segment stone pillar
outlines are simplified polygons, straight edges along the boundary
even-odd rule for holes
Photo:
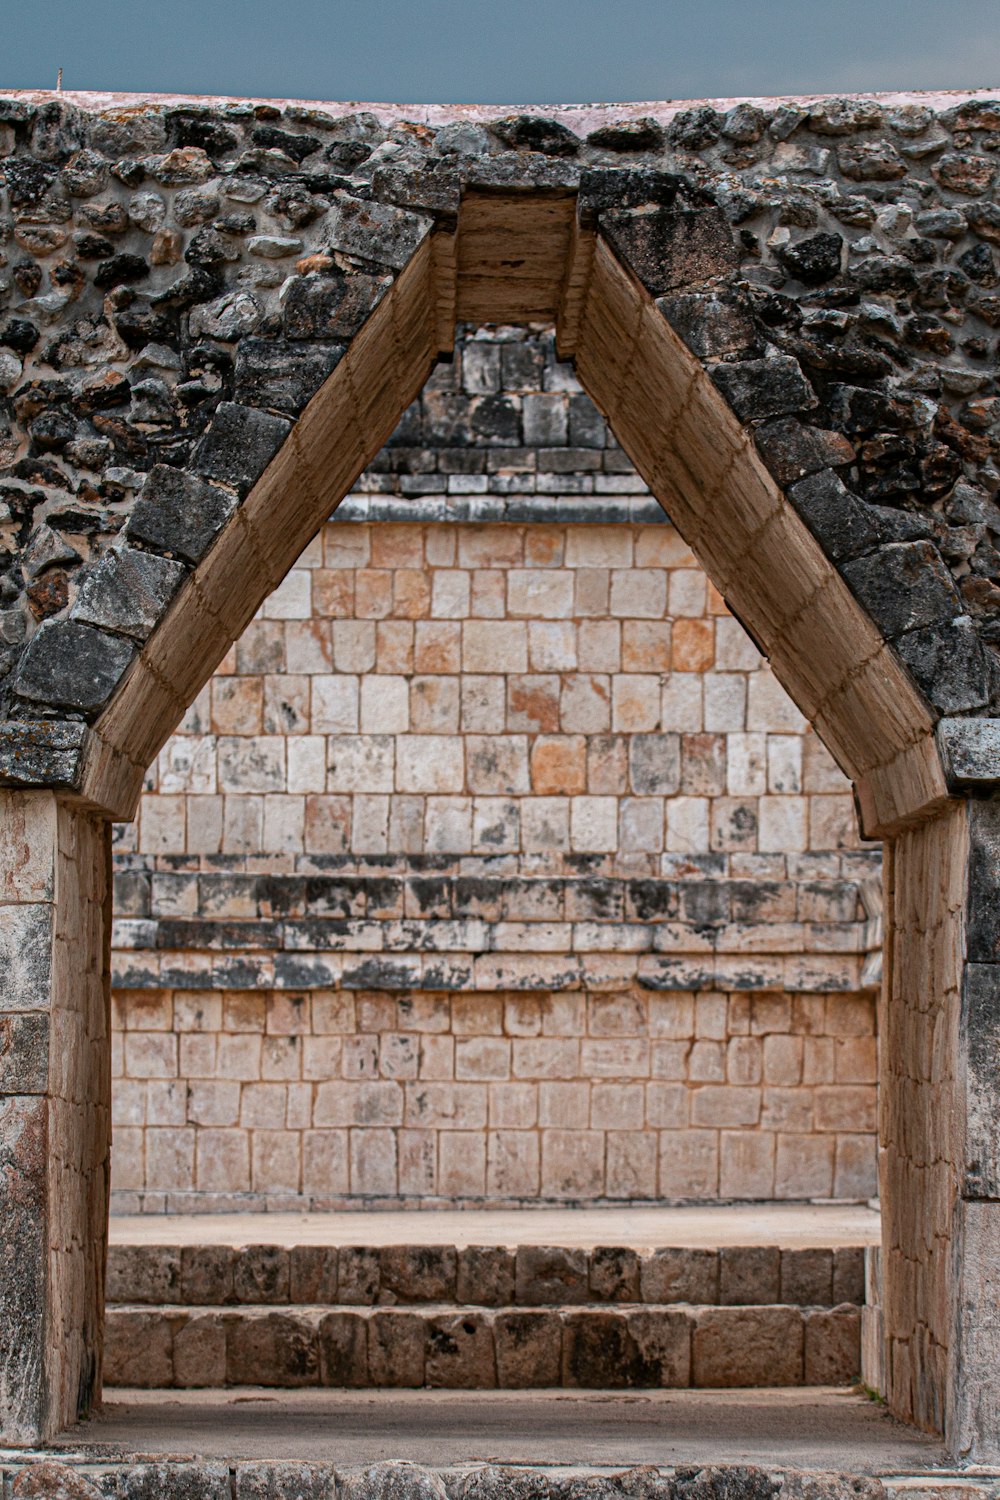
[[[87,1410],[100,1393],[110,1133],[110,824],[59,800],[53,793],[0,790],[0,1291],[0,1442],[25,1445],[45,1440]]]
[[[880,1119],[883,1232],[882,1275],[885,1395],[892,1412],[903,1420],[945,1435],[953,1455],[993,1464],[1000,1454],[1000,800],[954,800],[942,816],[900,835],[888,845],[885,871],[887,924],[881,1038]]]

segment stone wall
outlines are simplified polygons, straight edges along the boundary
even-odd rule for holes
[[[119,991],[116,996],[115,1181],[120,1211],[224,1211],[258,1206],[332,1208],[359,1202],[572,1202],[741,1199],[865,1198],[875,1193],[875,1015],[871,994],[646,993],[640,989],[623,992],[476,993]]]
[[[345,502],[233,648],[151,770],[135,823],[117,831],[115,1178],[119,1208],[161,1209],[407,1199],[500,1201],[863,1196],[873,1193],[878,852],[859,845],[849,786],[623,455],[545,329],[470,329]]]

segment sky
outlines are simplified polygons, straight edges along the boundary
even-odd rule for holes
[[[60,66],[66,89],[246,95],[259,97],[423,103],[550,104],[788,94],[1000,87],[1000,0],[49,0],[17,7],[16,21],[4,29],[0,89],[54,88]]]

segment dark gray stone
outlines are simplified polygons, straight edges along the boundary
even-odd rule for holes
[[[686,292],[658,299],[657,305],[667,320],[693,353],[704,359],[732,355],[744,358],[753,357],[761,352],[761,344],[746,300],[738,294],[730,292]]]
[[[850,587],[886,637],[895,640],[906,631],[947,620],[960,613],[960,600],[952,579],[938,551],[930,542],[890,543],[868,555],[846,563],[841,570]]]
[[[131,663],[135,648],[131,642],[76,621],[56,620],[44,622],[29,644],[15,675],[14,691],[22,699],[86,713],[95,712],[105,703]]]
[[[759,451],[773,476],[783,486],[823,469],[840,467],[852,463],[857,453],[854,446],[842,433],[805,424],[792,417],[779,417],[756,428],[753,434]]]
[[[237,505],[233,493],[210,485],[192,475],[165,465],[158,465],[150,471],[124,532],[126,541],[136,541],[194,563],[199,562]]]
[[[926,697],[941,713],[950,714],[982,708],[990,701],[996,677],[996,670],[971,621],[966,615],[955,619],[913,630],[901,637],[896,643],[897,650]]]
[[[223,402],[217,408],[211,426],[196,448],[193,458],[193,466],[198,474],[231,486],[242,495],[248,493],[277,453],[291,430],[291,422],[273,414],[235,403]]]
[[[822,233],[789,244],[777,250],[778,257],[787,271],[805,286],[818,286],[830,280],[840,272],[844,240],[840,234]]]
[[[658,297],[678,289],[695,286],[733,275],[738,265],[738,256],[731,228],[721,210],[711,205],[702,207],[674,207],[639,213],[608,212],[601,217],[602,229],[619,257],[634,273],[652,295]]]
[[[185,565],[158,555],[127,547],[108,551],[94,569],[85,577],[69,618],[125,634],[139,641],[145,640],[156,626],[187,573]]]
[[[797,360],[789,356],[777,356],[772,358],[721,365],[713,368],[712,377],[737,417],[745,422],[813,409],[819,404],[814,390],[805,377]]]
[[[975,718],[944,718],[937,724],[936,735],[949,784],[957,789],[964,787],[987,789],[994,787],[1000,788],[1000,720]]]
[[[964,1040],[965,1066],[960,1074],[964,1082],[966,1129],[964,1192],[970,1198],[996,1200],[1000,1195],[1000,1016],[1000,963],[972,963],[966,965],[963,985],[961,1034]]]
[[[880,541],[880,530],[868,507],[848,490],[835,472],[827,469],[812,474],[789,487],[787,494],[796,510],[831,559],[839,562],[871,550]]]
[[[287,340],[349,340],[363,325],[391,284],[390,277],[358,273],[347,275],[337,272],[315,271],[294,279],[288,287],[282,303],[284,333]]]
[[[77,786],[82,771],[83,755],[89,730],[82,723],[39,720],[35,721],[10,721],[0,726],[0,783],[6,785],[35,786],[42,785],[71,788]]]
[[[406,208],[433,214],[438,221],[452,226],[457,219],[461,195],[461,178],[453,159],[441,161],[432,158],[423,166],[387,166],[379,168],[372,176],[372,189],[382,199]]]
[[[403,269],[433,225],[432,218],[371,200],[362,200],[341,192],[336,194],[334,204],[326,223],[324,238],[330,248],[365,261],[399,270]]]
[[[587,136],[587,144],[598,149],[613,151],[619,153],[656,151],[663,144],[665,133],[662,127],[649,116],[615,122],[593,131]]]
[[[577,136],[557,120],[529,114],[518,114],[490,122],[489,128],[505,145],[518,149],[539,152],[545,155],[564,157],[577,155],[581,142]]]
[[[247,405],[277,412],[283,415],[298,416],[335,368],[346,351],[346,344],[297,343],[280,340],[245,338],[240,341],[237,357],[234,393],[236,400]]]
[[[968,804],[970,845],[967,944],[967,954],[971,962],[985,964],[1000,963],[1000,801],[992,799],[986,801],[970,800]]]

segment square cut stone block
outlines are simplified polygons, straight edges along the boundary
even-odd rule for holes
[[[241,1304],[279,1304],[289,1301],[289,1252],[282,1247],[271,1245],[253,1245],[238,1251],[233,1272],[233,1291],[236,1301]]]
[[[806,1315],[804,1335],[804,1381],[806,1385],[847,1385],[859,1380],[861,1367],[861,1311],[857,1307],[843,1307],[811,1311]]]
[[[635,1302],[639,1301],[640,1259],[636,1251],[622,1247],[594,1247],[589,1256],[589,1278],[590,1294],[595,1300],[615,1302]]]
[[[451,1246],[404,1246],[384,1247],[380,1252],[380,1300],[387,1301],[394,1299],[407,1302],[452,1301],[456,1294],[457,1266],[457,1253]]]
[[[319,1339],[315,1322],[305,1315],[288,1312],[241,1312],[226,1315],[226,1383],[233,1385],[255,1385],[266,1384],[281,1387],[301,1387],[318,1385],[320,1372]]]
[[[577,1304],[587,1302],[589,1294],[587,1251],[557,1247],[520,1246],[516,1255],[516,1300],[519,1305],[530,1306]]]
[[[642,1302],[659,1304],[686,1303],[697,1305],[716,1304],[719,1294],[719,1276],[718,1253],[713,1250],[678,1248],[664,1248],[643,1257],[640,1264],[640,1293]]]
[[[684,1388],[691,1384],[691,1358],[692,1320],[689,1314],[675,1311],[631,1309],[628,1314],[628,1329],[636,1350],[638,1383],[657,1387]]]
[[[426,1383],[429,1387],[451,1389],[490,1389],[497,1386],[492,1328],[487,1317],[480,1313],[468,1311],[454,1315],[445,1314],[431,1318],[427,1326]]]
[[[719,1302],[724,1305],[751,1305],[777,1303],[779,1299],[780,1271],[780,1252],[777,1247],[769,1246],[748,1247],[726,1246],[719,1251],[720,1276]]]
[[[780,1306],[703,1308],[696,1314],[692,1345],[692,1377],[694,1386],[705,1388],[794,1386],[803,1384],[803,1320],[799,1310]]]
[[[561,1372],[562,1324],[558,1312],[515,1310],[498,1313],[493,1321],[493,1330],[498,1386],[504,1389],[519,1389],[559,1385]]]
[[[368,1333],[366,1316],[360,1312],[335,1311],[323,1316],[319,1325],[319,1357],[321,1382],[326,1387],[363,1388],[369,1384],[368,1361]]]
[[[53,925],[53,906],[41,903],[26,903],[0,906],[0,1007],[4,1011],[48,1010],[51,1001]]]
[[[563,1321],[563,1385],[595,1389],[606,1388],[674,1386],[688,1384],[690,1353],[690,1314],[677,1312],[580,1309],[566,1312]]]
[[[470,1246],[458,1251],[457,1280],[457,1300],[461,1303],[497,1307],[508,1305],[515,1299],[515,1252],[503,1247]]]
[[[290,1283],[290,1301],[295,1304],[332,1304],[336,1302],[338,1293],[338,1252],[335,1247],[317,1246],[295,1246],[289,1253]]]
[[[333,1470],[326,1466],[314,1466],[297,1461],[282,1463],[268,1462],[236,1463],[232,1482],[227,1467],[223,1473],[224,1487],[221,1492],[229,1500],[275,1500],[330,1500],[336,1491],[336,1480]],[[206,1489],[203,1493],[204,1500],[216,1500]]]
[[[118,1245],[109,1247],[107,1267],[106,1296],[109,1304],[122,1303],[159,1304],[181,1302],[181,1255],[179,1250],[167,1247]]]
[[[829,1306],[832,1291],[834,1251],[821,1249],[782,1249],[781,1254],[780,1279],[780,1299],[781,1303],[805,1306]]]
[[[418,1388],[424,1384],[425,1368],[426,1320],[418,1314],[395,1309],[373,1311],[368,1320],[368,1368],[370,1384],[377,1387]]]
[[[378,1299],[381,1273],[380,1269],[379,1250],[367,1247],[340,1247],[338,1254],[338,1300],[347,1305],[373,1305]]]
[[[171,1319],[165,1318],[158,1312],[115,1309],[106,1322],[104,1352],[104,1380],[107,1385],[143,1388],[171,1387],[174,1383],[173,1352],[174,1326],[182,1327],[186,1317],[182,1313]]]
[[[834,1251],[832,1289],[832,1300],[834,1304],[845,1303],[860,1305],[866,1303],[865,1278],[865,1250],[861,1247],[842,1247]]]
[[[219,1387],[225,1385],[227,1373],[227,1335],[224,1317],[212,1312],[191,1314],[182,1326],[175,1331],[173,1345],[174,1384],[183,1388]]]
[[[233,1280],[236,1252],[229,1247],[208,1245],[200,1246],[183,1246],[180,1252],[182,1301],[189,1305],[224,1305],[233,1300]]]

